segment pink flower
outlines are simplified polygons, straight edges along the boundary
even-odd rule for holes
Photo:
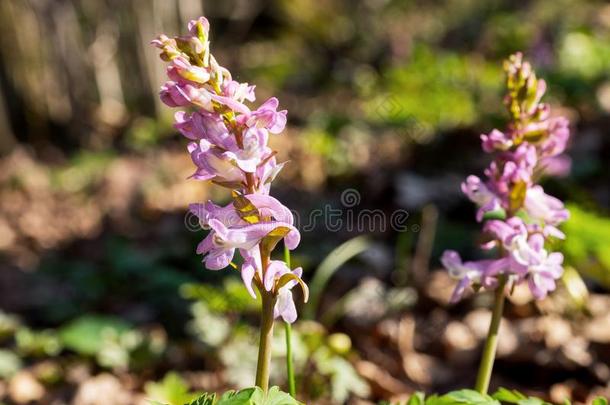
[[[246,100],[252,102],[256,100],[255,91],[255,86],[251,85],[247,83],[240,83],[236,81],[232,80],[227,80],[224,84],[223,95],[239,102],[242,103]]]
[[[298,284],[294,280],[289,282],[279,289],[277,301],[274,310],[274,317],[276,318],[281,317],[285,322],[294,323],[297,318],[297,313],[292,294],[291,289]],[[300,267],[293,270],[292,272],[296,277],[301,278],[302,274],[302,270]]]
[[[548,127],[548,135],[542,142],[540,146],[540,155],[543,157],[549,157],[556,156],[564,152],[570,135],[569,126],[569,121],[564,117],[557,117],[549,120]]]
[[[209,31],[210,26],[208,21],[205,17],[201,16],[198,19],[189,21],[187,25],[188,30],[193,36],[197,37],[201,33],[207,38]]]
[[[209,70],[201,67],[191,65],[187,58],[181,56],[172,59],[171,63],[167,69],[167,74],[170,79],[179,82],[189,83],[195,85],[205,84],[209,81],[211,76]]]
[[[513,146],[513,142],[511,137],[496,129],[494,129],[489,135],[483,134],[481,135],[482,147],[485,152],[492,152],[498,150],[503,151],[507,150]]]
[[[206,139],[207,141],[224,149],[236,148],[236,142],[234,136],[230,133],[222,119],[217,115],[203,111],[195,112],[189,114],[183,111],[178,111],[175,115],[175,120],[174,127],[180,131],[183,135],[189,139],[194,140]]]
[[[505,221],[501,220],[490,220],[486,222],[483,228],[485,232],[493,237],[493,240],[483,245],[483,247],[487,249],[498,246],[498,241],[500,246],[505,248],[511,245],[513,239],[518,236],[523,235],[527,235],[528,231],[526,226],[522,219],[517,217],[512,217]]]
[[[546,90],[546,82],[537,78],[529,63],[523,61],[522,54],[518,53],[509,58],[505,65],[508,91],[505,101],[511,120],[505,133],[494,129],[491,133],[481,135],[482,147],[485,152],[496,152],[494,159],[485,171],[486,180],[482,180],[476,176],[469,176],[462,185],[462,190],[479,208],[476,215],[477,221],[483,221],[486,213],[502,209],[506,220],[492,219],[486,221],[483,231],[492,238],[481,246],[485,249],[499,248],[500,259],[493,261],[465,262],[454,251],[447,251],[443,256],[443,263],[451,275],[460,281],[454,293],[454,300],[460,297],[467,286],[474,283],[495,288],[496,275],[503,274],[510,285],[527,281],[534,296],[539,300],[555,288],[555,283],[562,273],[563,256],[556,252],[549,253],[544,247],[545,239],[566,237],[557,227],[570,216],[560,200],[545,193],[542,187],[534,182],[543,174],[566,174],[570,165],[569,158],[562,156],[569,138],[569,122],[563,117],[551,118],[550,106],[540,102]]]
[[[563,203],[558,199],[546,194],[541,186],[536,185],[528,189],[527,192],[524,203],[524,207],[529,216],[535,221],[542,224],[556,226],[568,219],[569,213],[565,208]]]
[[[482,221],[485,213],[499,210],[502,206],[499,197],[484,184],[479,177],[472,175],[467,177],[466,181],[461,186],[462,190],[469,198],[472,201],[479,206],[476,216],[478,222]]]
[[[271,97],[256,110],[244,116],[242,120],[249,127],[265,128],[270,132],[275,134],[281,133],[285,128],[287,117],[286,119],[287,110],[277,111],[279,104],[278,100],[274,97]]]
[[[494,288],[497,283],[496,276],[503,270],[507,263],[505,259],[462,262],[460,255],[456,252],[452,250],[448,250],[443,253],[441,260],[443,265],[448,271],[450,276],[455,279],[459,280],[450,300],[454,303],[460,300],[464,294],[467,287],[478,283],[486,288]]]
[[[256,176],[258,180],[257,185],[257,192],[264,194],[268,194],[269,192],[271,182],[275,179],[284,166],[285,162],[277,164],[275,157],[271,157],[271,158],[257,168]]]
[[[202,254],[207,268],[213,270],[217,270],[227,267],[233,258],[235,250],[249,251],[259,244],[262,239],[274,230],[280,227],[288,228],[289,232],[284,238],[284,242],[289,249],[295,249],[300,240],[300,234],[293,225],[293,214],[276,199],[270,196],[253,194],[245,196],[259,211],[267,220],[261,222],[250,224],[241,219],[233,204],[221,207],[209,202],[205,204],[191,204],[190,211],[199,218],[202,227],[210,229],[210,234],[197,246],[197,253]]]
[[[557,177],[566,177],[570,174],[572,163],[571,158],[565,155],[561,155],[559,156],[555,156],[542,159],[540,163],[540,167],[541,173],[546,176]]]
[[[191,158],[197,169],[191,177],[200,180],[214,180],[218,182],[231,183],[239,183],[243,181],[244,177],[244,173],[238,165],[235,158],[235,154],[226,152],[204,139],[202,139],[197,142],[193,142],[188,145],[188,150],[191,156]]]
[[[257,167],[262,163],[264,159],[272,153],[271,149],[267,146],[268,134],[266,130],[257,128],[249,128],[243,133],[242,148],[238,148],[236,147],[225,152],[226,157],[232,160],[239,168],[245,172],[250,173],[256,172]]]
[[[518,237],[513,240],[510,252],[511,269],[522,278],[527,278],[530,289],[536,299],[541,299],[545,297],[549,291],[555,290],[555,280],[561,277],[563,270],[563,255],[557,252],[549,253],[544,249],[544,237],[540,234],[534,234],[527,239],[523,236]]]
[[[181,85],[172,81],[168,81],[161,87],[160,94],[161,100],[167,105],[171,107],[183,107],[192,105],[209,111],[214,109],[211,102],[212,96],[206,91],[189,84],[185,84]]]
[[[270,261],[264,275],[262,276],[260,255],[256,248],[251,251],[242,251],[245,260],[241,270],[242,277],[247,289],[252,297],[257,298],[253,288],[253,281],[256,273],[263,282],[263,288],[268,291],[272,291],[277,287],[277,283],[283,275],[290,273],[300,279],[302,275],[302,268],[299,267],[293,270],[289,269],[285,262],[277,260]],[[274,318],[281,318],[285,321],[292,324],[297,318],[297,313],[291,290],[295,286],[299,283],[295,280],[291,280],[277,290],[277,300],[274,309]]]
[[[275,152],[268,145],[269,133],[278,134],[285,128],[287,111],[278,111],[279,102],[274,96],[253,111],[246,103],[256,101],[255,86],[233,80],[230,72],[219,64],[210,52],[209,23],[204,17],[188,22],[189,36],[170,38],[162,34],[151,43],[161,50],[160,58],[169,63],[167,70],[168,81],[161,87],[160,98],[167,106],[192,108],[193,112],[178,111],[175,115],[175,128],[191,141],[188,145],[188,151],[197,170],[191,177],[200,180],[210,180],[219,185],[232,189],[234,203],[221,207],[209,202],[205,204],[191,204],[190,211],[197,216],[202,227],[209,230],[208,235],[198,244],[197,253],[202,255],[206,268],[217,271],[231,264],[237,248],[245,260],[241,268],[241,276],[248,292],[255,298],[254,284],[273,293],[277,299],[274,317],[281,317],[288,322],[294,322],[297,315],[290,289],[299,282],[307,297],[307,287],[300,278],[302,269],[290,270],[284,262],[271,260],[269,250],[280,237],[287,249],[294,249],[300,243],[300,234],[294,226],[294,218],[291,212],[275,198],[269,196],[270,185],[284,165],[276,161]],[[263,252],[267,257],[261,260]]]
[[[258,245],[264,237],[279,227],[285,227],[291,229],[284,239],[287,247],[292,250],[297,247],[300,240],[300,234],[293,226],[287,223],[277,221],[256,223],[228,228],[227,226],[217,219],[211,219],[208,223],[211,229],[210,234],[197,246],[197,253],[202,254],[207,268],[211,270],[218,270],[227,267],[231,261],[234,255],[235,249],[240,249],[249,250]]]

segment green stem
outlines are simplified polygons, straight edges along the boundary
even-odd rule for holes
[[[292,351],[291,324],[287,322],[284,322],[285,331],[286,347],[286,364],[288,384],[289,388],[289,392],[292,397],[296,397],[296,383],[295,378]],[[291,266],[291,260],[290,251],[284,244],[284,258],[286,263],[289,269]]]
[[[504,304],[504,292],[507,280],[505,276],[501,276],[496,290],[493,310],[489,330],[482,357],[476,382],[475,389],[482,394],[487,394],[488,390],[494,363],[498,341],[498,332],[503,312]]]
[[[266,392],[268,390],[269,382],[269,377],[271,357],[274,319],[274,309],[276,298],[274,294],[265,290],[264,288],[259,288],[262,299],[261,321],[259,347],[256,378],[256,385]]]
[[[289,388],[289,392],[292,397],[296,397],[296,387],[292,355],[291,340],[291,324],[287,322],[284,322],[286,343],[286,363],[288,384]]]

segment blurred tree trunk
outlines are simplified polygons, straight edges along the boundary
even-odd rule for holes
[[[6,86],[0,87],[0,151],[11,148],[15,142],[10,130],[12,124],[17,139],[37,145],[50,144],[61,147],[106,147],[110,136],[127,123],[130,116],[153,115],[166,118],[170,112],[161,105],[156,95],[165,75],[163,63],[158,63],[157,51],[150,45],[150,40],[162,32],[181,32],[186,21],[203,14],[202,0],[0,0],[0,70],[4,73]],[[10,97],[11,105],[5,105]]]

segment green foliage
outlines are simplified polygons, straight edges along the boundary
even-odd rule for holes
[[[86,191],[93,186],[96,182],[100,181],[105,173],[105,170],[115,157],[112,152],[95,153],[97,152],[82,151],[73,157],[69,165],[55,170],[51,173],[51,179],[52,185],[58,188],[59,190],[73,193]]]
[[[578,269],[581,273],[594,279],[605,286],[610,288],[610,251],[607,247],[607,241],[610,240],[610,218],[604,217],[589,211],[571,203],[568,207],[570,211],[570,220],[565,223],[563,229],[566,234],[568,242],[562,246],[568,262]]]
[[[426,405],[449,405],[458,404],[481,405],[500,405],[500,403],[492,397],[488,395],[482,394],[476,391],[468,389],[461,389],[463,390],[454,391],[438,397],[431,397],[426,400]]]
[[[304,310],[303,317],[310,319],[314,317],[323,291],[333,274],[344,264],[352,258],[365,251],[370,247],[371,243],[367,237],[363,236],[359,236],[345,242],[330,252],[317,268],[313,277],[309,284],[310,286],[310,300],[309,304]]]
[[[64,326],[60,330],[60,337],[65,347],[80,354],[92,356],[100,352],[104,344],[106,337],[113,335],[121,335],[130,330],[131,326],[124,321],[118,318],[105,316],[91,315],[84,315]]]
[[[293,330],[293,343],[304,342],[294,345],[297,374],[310,381],[308,388],[310,396],[319,396],[323,394],[329,395],[335,403],[345,403],[351,394],[365,398],[369,393],[369,388],[366,382],[360,377],[347,357],[350,353],[351,341],[347,335],[330,334],[319,324],[315,322],[302,322],[298,323]],[[310,368],[304,368],[308,362]]]
[[[425,404],[425,394],[421,392],[417,392],[411,396],[407,402],[406,405],[421,405]]]
[[[84,356],[95,357],[98,364],[104,367],[125,369],[131,366],[139,366],[144,365],[150,360],[161,354],[165,348],[165,339],[164,335],[149,333],[145,336],[142,332],[134,328],[129,324],[119,318],[106,316],[84,315],[62,327],[59,332],[61,341],[65,347]]]
[[[267,393],[263,392],[259,387],[246,388],[238,391],[228,391],[224,393],[218,398],[213,394],[205,393],[196,398],[187,401],[183,403],[179,402],[172,402],[168,400],[163,400],[169,402],[169,405],[263,405],[303,405],[287,393],[283,392],[276,386],[269,388]],[[181,392],[184,396],[185,388],[184,384],[179,384],[177,392]],[[173,384],[177,383],[173,375],[171,383]],[[155,404],[163,405],[163,403],[152,401]],[[177,389],[171,385],[170,389]],[[161,392],[155,392],[156,395]]]
[[[10,337],[17,331],[20,326],[20,323],[17,317],[6,313],[0,310],[0,340]]]
[[[584,32],[571,32],[566,35],[560,45],[559,54],[559,65],[561,70],[566,73],[577,76],[584,79],[591,80],[604,74],[610,69],[610,47],[605,40]]]
[[[535,397],[528,397],[521,393],[515,390],[509,390],[505,388],[501,388],[492,396],[496,399],[504,403],[514,404],[521,405],[552,405],[547,402]]]
[[[193,315],[193,319],[187,325],[187,330],[208,346],[212,347],[218,347],[228,338],[231,332],[231,324],[227,317],[213,311],[203,302],[196,302],[191,307],[191,311]]]
[[[204,303],[211,311],[222,314],[252,312],[257,310],[259,304],[250,296],[240,280],[233,277],[225,278],[223,285],[219,287],[210,284],[200,283],[188,283],[181,286],[180,291],[182,296],[187,299],[194,299]]]
[[[497,405],[504,404],[527,405],[553,405],[537,397],[529,397],[516,390],[510,390],[505,388],[501,388],[491,396],[482,394],[476,391],[468,389],[464,389],[450,392],[441,396],[435,394],[426,398],[423,393],[419,392],[412,395],[405,405]],[[608,405],[607,400],[601,397],[597,397],[592,403],[594,405]],[[570,402],[566,400],[563,405],[570,405]]]
[[[174,372],[168,372],[160,382],[150,382],[145,385],[145,393],[153,400],[163,404],[172,405],[209,405],[209,395],[205,394],[206,396],[201,403],[196,402],[200,394],[188,392],[190,391],[188,385],[180,375]],[[212,395],[212,401],[214,398]]]
[[[172,133],[170,126],[166,120],[158,120],[142,117],[140,117],[134,121],[127,132],[125,138],[126,145],[136,151],[145,151],[156,146],[163,140],[163,136]]]
[[[54,331],[50,330],[34,331],[27,328],[21,328],[16,331],[15,338],[17,346],[19,352],[26,356],[53,356],[58,354],[62,348],[62,344]]]
[[[458,126],[466,126],[476,121],[477,107],[474,95],[477,89],[484,87],[490,90],[495,86],[490,79],[495,76],[496,80],[502,75],[497,69],[483,63],[458,54],[447,52],[436,52],[425,46],[421,45],[415,48],[408,64],[388,71],[384,84],[389,91],[374,98],[369,106],[369,117],[373,120],[401,126],[407,125],[407,130],[431,132],[438,128],[443,129]],[[425,137],[432,134],[418,134]],[[411,97],[416,93],[420,97]],[[416,127],[410,128],[414,122]],[[413,137],[418,133],[411,133]]]
[[[22,366],[22,362],[19,356],[12,352],[8,350],[0,349],[0,379],[7,379],[16,373]]]

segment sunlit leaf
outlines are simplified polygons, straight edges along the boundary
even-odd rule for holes
[[[425,403],[425,394],[421,392],[417,392],[411,396],[408,401],[406,405],[424,405]]]
[[[160,403],[170,405],[180,405],[191,404],[191,401],[195,400],[200,394],[194,393],[190,393],[188,385],[184,379],[178,374],[174,372],[168,372],[160,382],[148,382],[144,387],[147,396],[156,401],[160,401]]]
[[[521,400],[526,398],[526,396],[515,390],[509,390],[505,388],[499,388],[497,392],[493,394],[493,398],[504,402],[513,403],[517,403]]]
[[[280,390],[279,387],[275,386],[269,389],[264,400],[260,405],[303,405],[300,402],[293,398],[287,393]],[[259,405],[257,402],[256,405]]]
[[[478,405],[500,405],[500,402],[488,395],[485,395],[473,390],[465,389],[453,391],[434,399],[430,398],[426,401],[426,405],[455,405],[459,404]]]
[[[216,395],[214,394],[205,393],[200,396],[189,403],[183,405],[214,405],[216,401]]]
[[[131,326],[123,320],[114,317],[90,315],[83,315],[60,329],[59,335],[62,342],[65,347],[78,353],[85,355],[95,355],[102,349],[104,341],[103,340],[105,334],[114,333],[112,334],[120,335],[130,330]]]

